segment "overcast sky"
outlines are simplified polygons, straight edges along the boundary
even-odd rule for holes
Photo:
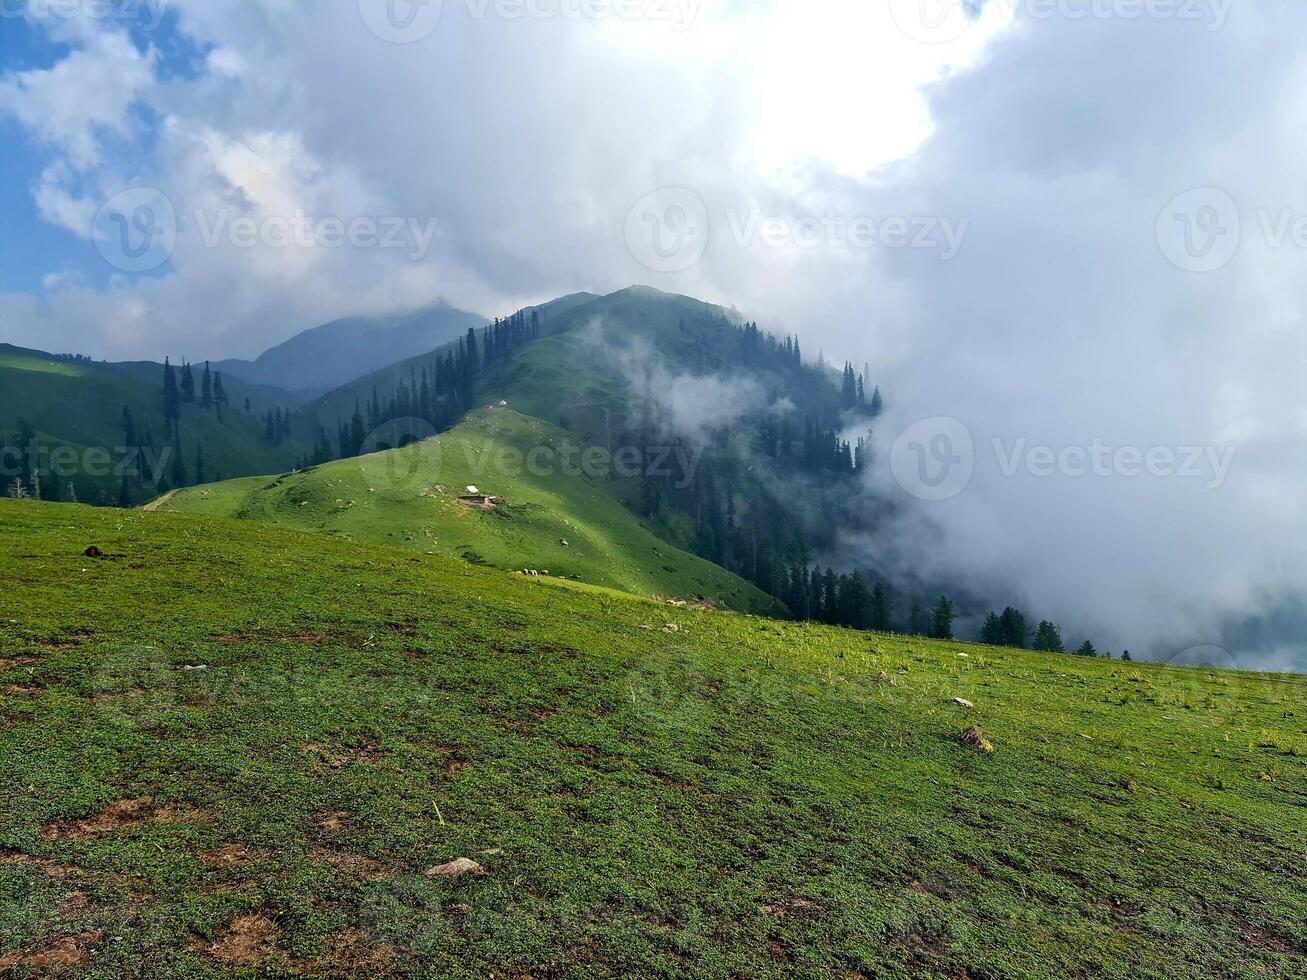
[[[1307,393],[1307,145],[1307,33],[1299,0],[996,0],[966,7],[952,0],[492,0],[295,2],[291,0],[88,0],[4,15],[0,56],[0,340],[112,358],[252,356],[299,330],[339,316],[415,307],[442,298],[490,316],[579,288],[603,293],[638,281],[738,307],[770,330],[800,332],[807,351],[868,364],[890,407],[876,433],[882,490],[918,501],[894,537],[849,546],[899,550],[982,582],[1010,582],[1010,598],[1106,645],[1177,654],[1190,645],[1218,646],[1238,665],[1307,664]]]

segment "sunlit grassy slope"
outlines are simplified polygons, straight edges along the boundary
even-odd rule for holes
[[[558,428],[506,409],[477,410],[456,428],[436,438],[387,452],[326,464],[302,473],[232,481],[185,490],[158,504],[161,509],[252,520],[338,535],[352,540],[396,545],[426,553],[457,557],[507,570],[531,570],[640,594],[684,598],[701,595],[729,608],[760,612],[784,611],[777,602],[735,575],[661,541],[617,501],[611,467],[581,467],[583,445]],[[504,499],[493,510],[469,506],[459,500],[469,486]]]
[[[521,578],[453,561],[239,521],[0,501],[0,789],[0,972],[43,977],[55,959],[88,976],[769,977],[1302,977],[1307,969],[1307,743],[1303,679],[1170,669],[911,640],[697,611]],[[464,856],[484,869],[457,879],[427,872]],[[987,755],[958,737],[978,724],[995,748]]]

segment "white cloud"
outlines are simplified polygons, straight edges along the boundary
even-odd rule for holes
[[[85,170],[99,164],[101,157],[100,135],[106,131],[126,138],[130,131],[129,108],[153,82],[154,52],[140,53],[124,34],[103,31],[90,34],[80,45],[49,69],[35,69],[0,77],[0,112],[8,112],[47,143],[64,153],[73,166]]]

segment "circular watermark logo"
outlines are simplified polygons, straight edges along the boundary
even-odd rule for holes
[[[909,495],[925,501],[943,501],[957,496],[969,485],[975,469],[975,450],[971,433],[963,423],[952,417],[934,417],[917,422],[902,433],[895,442],[890,453],[890,468],[896,482]]]
[[[134,187],[120,192],[107,199],[95,216],[92,228],[92,237],[98,251],[109,264],[125,272],[140,273],[154,271],[169,260],[176,245],[178,228],[175,208],[167,195],[152,187]]]
[[[1228,193],[1217,188],[1204,187],[1190,190],[1174,198],[1161,212],[1156,225],[1157,240],[1163,254],[1173,265],[1184,271],[1202,273],[1217,271],[1225,266],[1234,258],[1241,242],[1241,220],[1237,204]]]
[[[666,273],[683,271],[692,267],[703,257],[708,246],[709,223],[706,205],[698,194],[686,188],[673,187],[660,189],[642,198],[630,211],[625,222],[625,241],[630,254],[640,263],[652,271]]]
[[[424,418],[407,416],[390,420],[377,426],[365,437],[359,452],[360,466],[365,466],[370,474],[380,474],[391,487],[404,487],[428,480],[435,480],[439,474],[442,450],[436,428]],[[382,457],[375,456],[384,453]]]
[[[949,43],[962,37],[974,24],[974,19],[963,0],[890,0],[889,6],[892,19],[900,31],[909,38],[920,43],[933,45]]]
[[[423,40],[436,30],[443,12],[443,0],[358,0],[358,8],[362,19],[367,27],[375,36],[384,41],[397,44],[410,44]]]

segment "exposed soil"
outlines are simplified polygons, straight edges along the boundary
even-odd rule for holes
[[[307,743],[301,748],[305,753],[315,756],[331,769],[340,769],[356,762],[375,764],[383,758],[385,754],[378,739],[368,739],[362,746],[352,747],[331,746],[318,743]]]
[[[384,944],[377,944],[365,931],[354,928],[345,928],[331,937],[326,944],[326,949],[322,955],[306,961],[297,961],[291,968],[291,972],[320,977],[344,978],[371,977],[383,975],[390,969],[396,958],[395,950]]]
[[[45,841],[68,840],[84,840],[103,833],[126,830],[148,821],[163,823],[180,823],[198,819],[198,812],[188,807],[171,805],[157,806],[148,798],[122,800],[112,803],[97,815],[78,821],[68,821],[49,824],[42,830],[41,839]]]
[[[215,867],[226,868],[240,867],[250,864],[254,859],[254,853],[243,844],[235,843],[229,843],[211,849],[203,854],[203,859],[205,863]]]
[[[28,952],[16,951],[0,957],[0,973],[20,967],[40,971],[59,971],[79,968],[88,964],[93,954],[103,941],[105,935],[101,932],[89,932],[57,939],[54,943],[39,950]]]
[[[258,967],[280,956],[278,945],[282,931],[273,920],[264,914],[257,913],[235,919],[214,941],[207,943],[198,939],[192,943],[192,949],[230,966]]]
[[[341,872],[352,877],[374,881],[383,879],[389,876],[387,868],[377,860],[345,851],[322,847],[315,847],[311,853],[314,862]]]

